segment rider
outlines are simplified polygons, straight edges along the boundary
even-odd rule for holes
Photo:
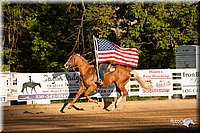
[[[103,85],[104,81],[104,75],[103,70],[105,70],[108,66],[110,63],[108,62],[101,62],[103,63],[99,64],[99,74],[100,78],[99,76],[100,80],[99,78],[97,82],[99,85]]]
[[[103,70],[104,70],[109,66],[110,62],[101,62],[99,65],[99,77],[96,83],[100,85],[100,86],[103,85],[104,81],[104,75]],[[111,40],[111,41],[116,39],[116,34],[113,32],[109,40]]]

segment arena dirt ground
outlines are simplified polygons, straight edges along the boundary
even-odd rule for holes
[[[15,105],[11,106],[3,107],[4,122],[3,127],[3,132],[13,132],[28,133],[35,132],[33,133],[43,132],[47,133],[52,132],[78,132],[76,133],[85,132],[119,132],[123,133],[128,132],[189,132],[198,132],[199,122],[199,118],[198,101],[195,99],[173,99],[171,100],[158,100],[136,101],[126,101],[122,102],[118,109],[114,111],[109,111],[103,110],[103,103],[100,102],[98,105],[93,103],[76,103],[75,105],[79,108],[84,108],[84,111],[78,111],[74,109],[70,109],[65,108],[65,113],[60,113],[59,109],[60,110],[63,104],[37,105]],[[195,125],[192,125],[188,128],[182,125],[181,121],[187,118],[191,118],[195,123]]]

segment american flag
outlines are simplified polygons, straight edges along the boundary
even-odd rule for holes
[[[129,66],[137,68],[139,56],[136,48],[122,48],[115,44],[105,39],[95,38],[96,42],[97,53],[98,63],[107,62],[113,62],[117,64],[120,64],[125,66]]]

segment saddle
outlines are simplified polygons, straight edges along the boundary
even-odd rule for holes
[[[104,75],[108,74],[115,71],[116,69],[116,67],[110,64],[109,64],[107,68],[103,70]]]
[[[116,69],[116,67],[110,64],[109,63],[108,67],[103,70],[104,77],[106,74],[108,74],[115,71]],[[100,85],[101,87],[103,82],[99,81],[98,81],[96,82],[95,83]]]

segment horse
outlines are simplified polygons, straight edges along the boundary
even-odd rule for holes
[[[21,92],[24,93],[24,90],[25,88],[28,95],[27,87],[30,87],[31,89],[31,95],[33,90],[34,90],[36,94],[35,86],[37,86],[38,85],[41,89],[41,84],[40,83],[30,82],[27,82],[23,83],[23,84]]]
[[[75,69],[76,67],[80,73],[80,87],[77,93],[68,108],[69,109],[73,108],[71,107],[75,107],[74,105],[76,101],[83,92],[85,91],[84,95],[90,102],[99,103],[95,100],[91,99],[88,95],[96,89],[102,87],[102,88],[114,83],[116,87],[117,97],[117,101],[116,99],[115,104],[112,110],[116,109],[120,102],[128,93],[128,92],[125,87],[125,86],[129,81],[131,77],[132,73],[134,76],[133,78],[138,81],[142,88],[148,90],[152,88],[148,86],[147,86],[143,78],[139,76],[139,74],[133,70],[131,70],[122,66],[119,65],[115,66],[115,71],[109,73],[104,75],[105,82],[104,82],[102,86],[98,86],[100,85],[96,84],[97,78],[97,72],[95,67],[87,62],[85,58],[84,58],[78,54],[74,53],[75,54],[72,54],[64,65],[64,66],[66,69],[71,68]],[[64,105],[63,107],[60,111],[64,113],[63,108],[64,110]],[[120,93],[122,92],[123,94]]]

